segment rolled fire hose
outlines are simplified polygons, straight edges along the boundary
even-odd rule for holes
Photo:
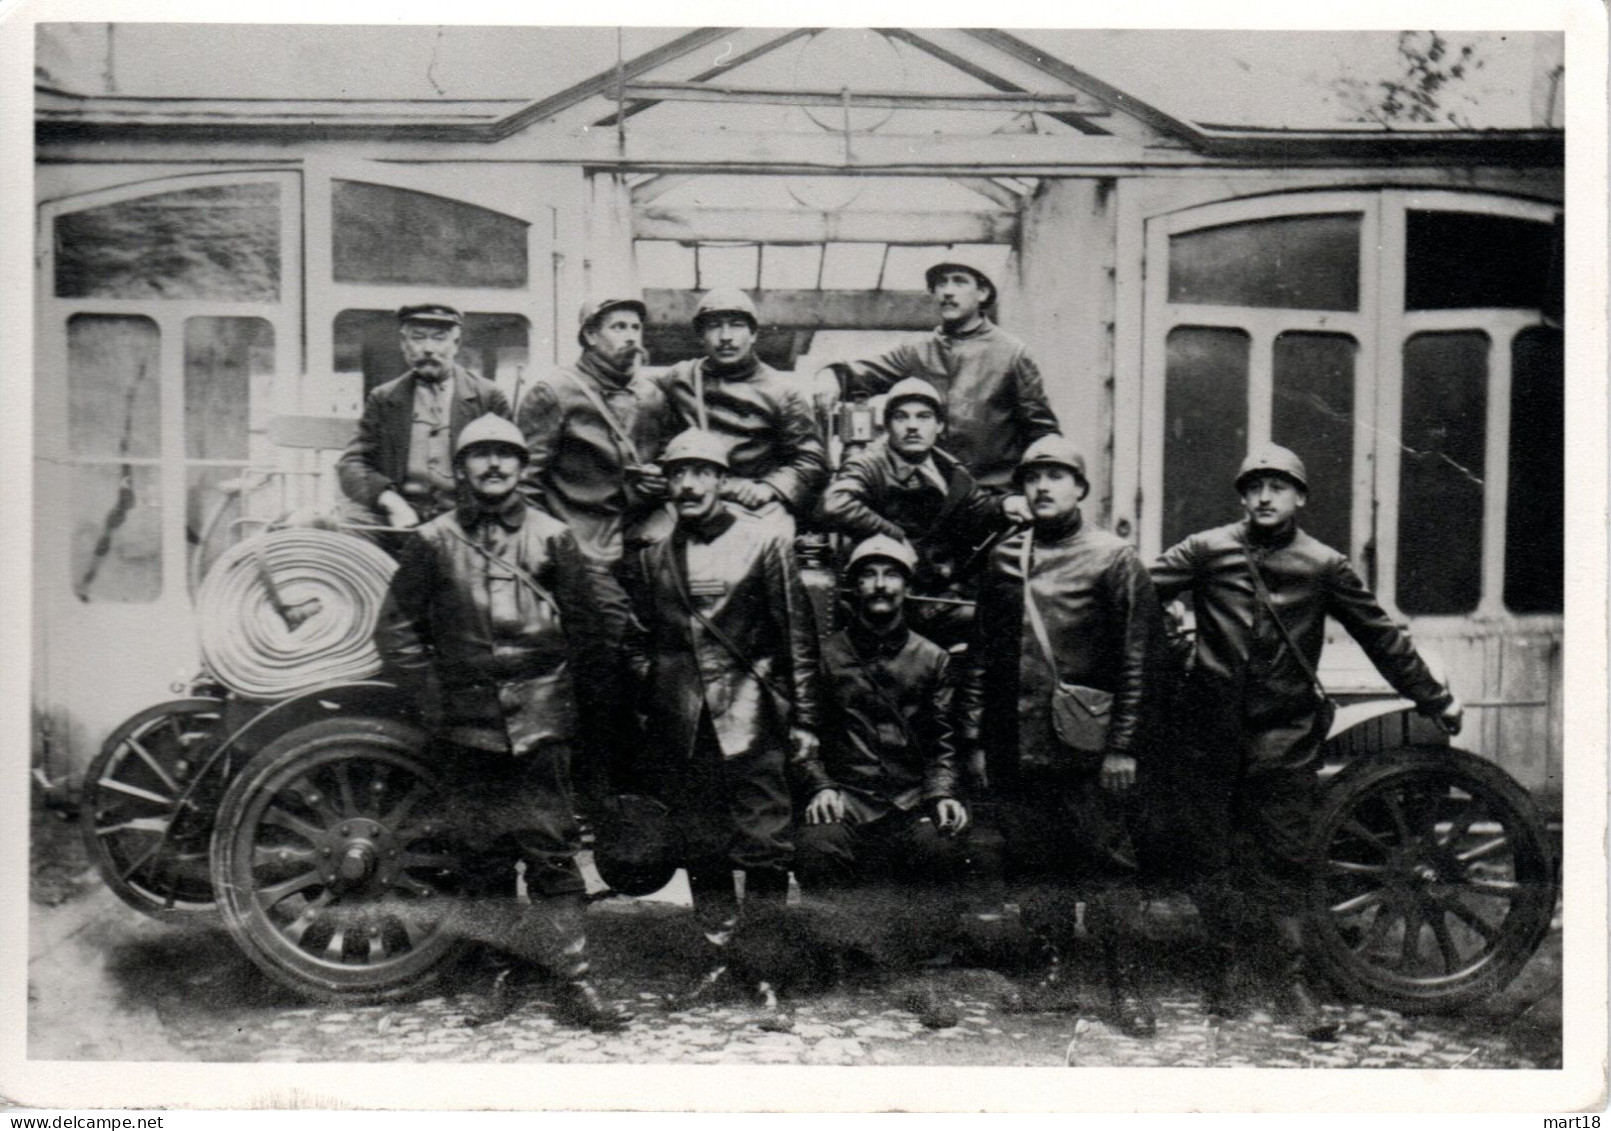
[[[268,532],[240,542],[217,559],[197,594],[201,653],[207,666],[225,686],[245,697],[267,699],[288,697],[327,683],[368,678],[381,670],[379,654],[372,639],[382,603],[397,563],[368,541],[338,532],[299,528]]]

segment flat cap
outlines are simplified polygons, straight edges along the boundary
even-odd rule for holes
[[[402,306],[397,313],[398,323],[421,322],[457,326],[462,326],[463,318],[458,310],[448,305],[440,303],[426,303]]]

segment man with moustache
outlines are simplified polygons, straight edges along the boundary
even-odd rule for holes
[[[453,467],[464,492],[458,507],[426,523],[405,544],[378,624],[376,642],[387,671],[423,710],[434,734],[430,762],[448,781],[451,794],[449,822],[470,851],[466,888],[486,901],[470,911],[502,948],[546,966],[558,981],[557,1014],[565,1022],[604,1032],[622,1028],[628,1015],[602,1000],[589,977],[584,917],[585,884],[575,859],[580,842],[571,793],[571,757],[584,718],[619,709],[612,660],[597,622],[590,571],[570,531],[557,520],[527,506],[516,489],[528,451],[514,423],[489,414],[467,425],[459,436]],[[523,912],[515,901],[515,858],[523,863],[532,904]],[[504,981],[499,980],[491,1012],[503,1012]]]
[[[455,308],[438,302],[400,307],[398,317],[401,347],[409,372],[369,392],[356,433],[337,464],[338,481],[349,503],[342,509],[345,522],[408,529],[451,509],[456,503],[453,457],[459,435],[467,424],[487,413],[509,418],[511,409],[504,394],[493,384],[456,364],[464,318]]]
[[[830,364],[846,396],[882,394],[902,378],[917,377],[928,381],[941,393],[949,426],[947,448],[985,489],[999,495],[1010,495],[1015,468],[1027,447],[1042,437],[1060,432],[1059,423],[1047,400],[1040,370],[1023,343],[994,324],[987,315],[999,297],[995,285],[983,271],[964,262],[946,261],[928,268],[925,284],[937,300],[941,324],[930,334],[910,337],[879,358]],[[1015,513],[1014,517],[1027,521],[1028,513]]]
[[[844,462],[831,479],[818,510],[823,526],[859,539],[881,536],[906,542],[915,552],[916,562],[910,579],[912,601],[906,605],[912,625],[943,648],[966,642],[972,618],[973,579],[964,575],[981,544],[1010,524],[1003,498],[982,488],[956,458],[937,446],[946,426],[944,403],[937,389],[925,379],[913,377],[900,380],[889,390],[884,403],[885,436]],[[1020,496],[1013,509],[1023,508]]]
[[[819,656],[813,616],[796,570],[790,535],[727,501],[729,439],[691,429],[672,439],[661,458],[678,518],[672,535],[639,551],[629,574],[638,626],[627,642],[628,664],[637,677],[656,744],[644,773],[679,831],[696,916],[710,948],[710,970],[693,991],[674,1000],[679,1006],[701,998],[729,982],[727,950],[740,915],[733,870],[743,869],[745,905],[781,907],[786,898],[793,849],[791,783],[810,796],[829,785],[818,754]]]
[[[791,534],[796,521],[810,515],[828,475],[824,443],[807,397],[794,382],[754,356],[760,321],[753,301],[740,289],[714,289],[700,298],[692,322],[706,349],[706,357],[680,362],[658,377],[685,428],[697,428],[717,436],[727,447],[728,470],[722,490],[722,501],[774,521]]]
[[[996,546],[980,586],[979,606],[964,671],[960,744],[979,763],[992,798],[993,822],[1003,840],[1008,884],[1018,890],[1023,922],[1043,944],[1047,969],[1024,1003],[1032,1008],[1068,1008],[1059,957],[1073,938],[1076,904],[1082,891],[1089,893],[1087,927],[1100,942],[1114,1021],[1129,1035],[1152,1036],[1156,1011],[1134,955],[1141,905],[1134,884],[1137,866],[1122,796],[1134,785],[1155,681],[1152,672],[1162,635],[1162,615],[1146,571],[1130,544],[1084,520],[1079,505],[1089,490],[1084,457],[1068,439],[1048,435],[1028,447],[1016,475],[1033,515],[1033,526]],[[1073,736],[1062,714],[1070,694],[1096,724]]]
[[[1299,908],[1309,879],[1308,860],[1323,745],[1330,719],[1317,678],[1328,616],[1344,626],[1394,688],[1451,734],[1459,731],[1464,709],[1449,689],[1434,677],[1408,638],[1383,610],[1343,555],[1306,534],[1296,522],[1308,498],[1308,474],[1299,456],[1273,443],[1248,454],[1234,483],[1246,516],[1241,522],[1194,534],[1164,552],[1150,570],[1159,599],[1189,598],[1195,610],[1195,661],[1182,693],[1180,713],[1190,724],[1176,727],[1167,781],[1181,801],[1170,810],[1191,817],[1196,870],[1194,897],[1214,945],[1207,1005],[1214,1015],[1235,1016],[1241,1008],[1230,992],[1241,920],[1257,916],[1265,924],[1277,955],[1282,1013],[1312,1040],[1330,1040],[1338,1030],[1316,1001],[1308,983]],[[1254,916],[1243,915],[1244,896],[1257,908]]]

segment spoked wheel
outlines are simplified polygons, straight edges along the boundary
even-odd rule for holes
[[[1311,888],[1311,951],[1316,963],[1341,989],[1363,1002],[1406,1011],[1440,1011],[1464,1008],[1504,988],[1518,974],[1548,931],[1558,891],[1555,869],[1542,820],[1527,793],[1497,766],[1462,751],[1431,747],[1400,749],[1348,768],[1330,785],[1316,829],[1316,873]]]
[[[426,734],[417,728],[386,719],[358,717],[322,720],[290,731],[270,744],[247,765],[223,799],[213,846],[213,876],[226,926],[247,955],[274,979],[304,995],[326,1001],[373,1002],[415,994],[436,979],[460,945],[449,927],[458,888],[459,856],[439,815],[446,809],[443,786],[420,755]]]
[[[221,738],[223,703],[215,698],[192,698],[161,703],[135,715],[114,731],[84,775],[81,810],[87,850],[108,886],[129,905],[158,919],[206,918],[217,913],[207,859],[215,812],[224,787],[221,775],[215,780],[197,782],[196,776]]]

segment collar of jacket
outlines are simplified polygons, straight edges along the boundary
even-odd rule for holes
[[[690,520],[679,517],[676,528],[678,536],[684,541],[691,539],[704,543],[708,543],[727,531],[736,520],[736,516],[722,503],[718,503],[716,509],[708,516],[699,520]]]
[[[1241,525],[1241,531],[1244,541],[1253,548],[1265,550],[1276,550],[1284,548],[1292,543],[1298,531],[1296,520],[1291,521],[1278,531],[1266,532],[1257,527],[1250,519],[1244,519]]]
[[[485,523],[496,521],[510,531],[518,530],[524,521],[525,504],[518,491],[511,491],[501,503],[489,507],[471,496],[460,503],[458,509],[459,522],[466,532],[474,532]]]
[[[884,632],[876,632],[866,626],[858,615],[853,614],[846,625],[846,631],[857,653],[865,657],[876,657],[894,656],[904,648],[911,634],[903,620],[897,619],[893,628]]]
[[[887,434],[878,439],[883,446],[883,454],[888,463],[891,476],[897,480],[904,481],[914,475],[920,474],[922,463],[912,463],[894,450]],[[937,469],[948,484],[959,472],[966,475],[966,470],[955,457],[936,444],[924,458],[933,460]]]
[[[608,389],[622,389],[629,384],[634,374],[615,367],[589,347],[583,351],[576,363],[576,369],[588,376],[592,377]]]
[[[935,334],[942,344],[947,344],[955,342],[975,340],[989,336],[994,331],[995,326],[988,316],[983,316],[978,326],[969,330],[949,331],[943,323],[935,329]]]
[[[728,366],[720,365],[710,358],[704,359],[701,363],[706,377],[724,381],[742,381],[750,379],[758,372],[759,360],[753,353],[739,364]]]
[[[1034,541],[1038,544],[1054,544],[1067,540],[1079,532],[1083,524],[1083,518],[1080,508],[1076,507],[1070,516],[1048,523],[1037,522],[1032,526]]]

